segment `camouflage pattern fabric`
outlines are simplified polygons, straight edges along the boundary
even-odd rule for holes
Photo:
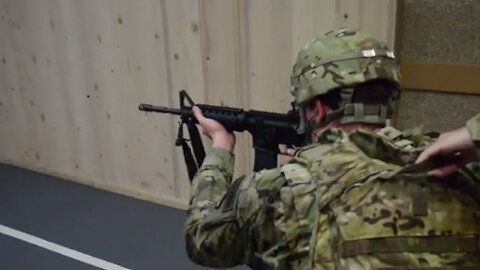
[[[474,141],[477,147],[477,154],[480,159],[480,114],[477,115],[468,121],[466,125],[469,132],[473,141]]]
[[[370,35],[364,32],[348,29],[344,29],[339,31],[331,31],[324,36],[314,39],[301,50],[293,67],[291,78],[291,93],[295,98],[295,103],[300,104],[310,99],[315,96],[325,94],[332,90],[342,87],[350,87],[370,80],[379,79],[383,79],[398,83],[399,77],[397,66],[393,53],[388,50],[386,44],[375,39]]]
[[[391,128],[386,128],[376,133],[359,131],[348,134],[333,129],[322,132],[315,143],[297,150],[291,162],[277,169],[266,170],[232,181],[234,156],[218,148],[209,153],[193,182],[191,201],[185,229],[188,254],[192,260],[203,265],[225,267],[241,264],[259,265],[254,258],[261,258],[263,269],[480,269],[480,255],[479,251],[480,221],[479,201],[480,197],[480,167],[477,163],[464,168],[456,175],[444,181],[427,179],[426,168],[409,166],[420,152],[432,142],[431,138],[414,130],[403,133]]]
[[[398,98],[399,90],[399,77],[396,60],[393,52],[388,50],[386,44],[377,40],[367,33],[350,29],[343,29],[339,31],[330,31],[323,36],[314,39],[299,52],[292,71],[290,92],[294,97],[294,105],[299,108],[303,106],[308,101],[317,96],[326,94],[333,91],[338,91],[337,106],[333,105],[332,110],[328,111],[322,122],[315,125],[302,118],[301,126],[308,130],[317,127],[322,127],[335,119],[340,119],[340,124],[361,123],[385,125],[387,116],[391,115],[393,106],[392,101]],[[354,102],[353,90],[359,85],[368,82],[377,83],[382,80],[382,84],[390,90],[391,94],[387,100],[368,102]]]
[[[467,122],[467,128],[469,131],[473,140],[477,142],[480,142],[480,114],[478,114]]]
[[[468,120],[467,124],[467,128],[470,133],[471,137],[472,135],[472,140],[476,141],[474,142],[479,142],[480,140],[480,114],[477,114],[476,116],[469,120]]]

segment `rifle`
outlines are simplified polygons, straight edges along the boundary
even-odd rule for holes
[[[247,131],[252,135],[253,147],[255,151],[254,171],[277,167],[278,144],[284,144],[288,146],[301,146],[305,144],[305,134],[296,132],[300,123],[298,113],[293,109],[285,114],[251,110],[245,110],[238,108],[219,106],[204,104],[195,104],[185,90],[179,91],[180,103],[180,109],[146,104],[139,104],[139,111],[167,113],[176,115],[180,115],[181,120],[178,131],[176,145],[182,147],[186,164],[190,179],[192,180],[196,172],[203,162],[205,155],[205,151],[198,130],[195,125],[198,122],[194,116],[192,110],[193,105],[199,107],[206,118],[214,119],[223,125],[227,131],[231,132],[235,131],[240,132]],[[183,124],[187,125],[193,150],[194,156],[191,152],[186,140],[183,135]],[[187,99],[190,106],[185,105],[185,99]]]

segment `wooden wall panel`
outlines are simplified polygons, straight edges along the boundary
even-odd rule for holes
[[[141,102],[173,106],[178,106],[178,91],[185,88],[196,101],[261,110],[284,111],[290,109],[289,80],[292,64],[299,49],[314,37],[344,26],[360,28],[393,45],[395,16],[395,1],[304,0],[300,1],[275,0],[254,1],[231,0],[227,1],[149,0],[142,1],[44,0],[1,0],[0,5],[0,140],[0,161],[55,175],[108,190],[185,209],[189,192],[189,186],[181,153],[173,144],[176,135],[177,121],[173,116],[139,113],[136,106]],[[251,140],[247,134],[238,136],[236,176],[249,171],[252,166]]]

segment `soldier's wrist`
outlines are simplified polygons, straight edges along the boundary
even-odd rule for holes
[[[212,148],[220,149],[224,150],[228,152],[233,152],[234,147],[233,146],[232,144],[219,142],[217,143],[212,143]]]
[[[228,152],[233,152],[233,151],[235,144],[235,138],[233,134],[228,133],[226,134],[219,134],[215,136],[212,136],[212,148],[215,148],[222,149]]]

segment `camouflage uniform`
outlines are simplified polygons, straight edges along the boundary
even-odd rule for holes
[[[292,160],[279,168],[257,172],[232,181],[234,156],[222,149],[212,149],[193,180],[191,200],[185,229],[188,254],[192,260],[202,265],[224,267],[245,264],[262,269],[480,269],[480,185],[480,167],[474,164],[464,168],[457,174],[443,181],[427,179],[426,172],[430,169],[429,164],[411,165],[421,151],[434,140],[417,130],[402,132],[388,127],[374,133],[360,130],[348,134],[336,129],[325,130],[310,144],[297,150]],[[384,44],[361,32],[342,30],[314,40],[300,52],[292,74],[292,91],[298,108],[314,96],[325,94],[334,89],[340,89],[342,101],[337,111],[327,113],[326,119],[338,118],[343,123],[365,122],[378,125],[383,124],[390,108],[389,104],[359,104],[353,102],[351,86],[379,78],[394,83],[398,82],[395,60]],[[311,123],[304,119],[304,126],[307,132]]]
[[[467,122],[467,129],[468,129],[473,141],[477,144],[477,145],[477,153],[480,158],[480,150],[478,150],[479,147],[480,149],[480,114],[478,114]]]
[[[190,257],[199,264],[224,267],[247,263],[255,264],[255,258],[260,257],[267,269],[314,269],[480,269],[479,253],[480,215],[478,201],[480,197],[480,172],[478,168],[464,169],[457,175],[444,181],[428,181],[426,175],[426,169],[402,170],[405,164],[410,164],[431,140],[427,137],[405,135],[391,128],[386,128],[377,133],[358,131],[349,135],[336,130],[328,130],[320,134],[317,143],[298,149],[292,161],[278,169],[266,170],[232,181],[234,157],[224,150],[215,149],[207,155],[205,162],[194,179],[192,195],[186,229],[187,249]]]

